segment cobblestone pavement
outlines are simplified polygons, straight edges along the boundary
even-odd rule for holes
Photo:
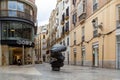
[[[42,64],[32,65],[18,66],[14,66],[0,67],[0,80],[120,80],[120,70],[108,69],[96,68],[86,67],[76,66],[66,65],[60,69],[62,70],[60,71],[52,71],[50,65],[51,64],[44,63]]]

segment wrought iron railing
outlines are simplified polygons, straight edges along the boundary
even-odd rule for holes
[[[0,10],[0,17],[15,17],[29,20],[33,22],[35,21],[35,20],[34,16],[33,16],[29,14],[24,12],[13,10]]]

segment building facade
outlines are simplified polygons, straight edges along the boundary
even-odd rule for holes
[[[70,44],[69,46],[70,38],[69,34],[70,28],[70,16],[69,18],[70,14],[70,0],[58,0],[56,7],[56,12],[57,10],[56,17],[57,21],[56,19],[57,26],[56,37],[56,41],[58,42],[55,42],[66,46],[67,48],[68,49],[64,52],[62,52],[65,57],[65,64],[70,64],[71,60],[70,59]]]
[[[35,37],[35,54],[36,58],[35,63],[40,63],[41,59],[41,28],[39,26],[37,29],[37,33]]]
[[[120,61],[119,42],[119,9],[120,1],[118,0],[79,0],[72,0],[71,3],[71,30],[70,34],[71,40],[71,50],[72,64],[76,65],[91,66],[97,67],[112,68],[116,68],[120,69]]]
[[[57,0],[56,8],[53,10],[49,19],[49,27],[48,31],[49,37],[47,40],[48,44],[47,49],[50,54],[50,51],[49,51],[53,45],[58,44],[65,45],[67,48],[68,49],[64,52],[61,53],[65,56],[65,64],[69,64],[70,62],[70,48],[69,41],[70,43],[69,34],[69,26],[70,22],[69,24],[70,19],[69,17],[70,11],[69,13],[70,7],[69,9],[70,3],[70,1],[68,0]]]
[[[37,9],[35,4],[35,0],[12,0],[14,1],[8,0],[1,0],[0,3],[0,36],[1,34],[0,41],[1,41],[0,48],[0,65],[12,65],[17,64],[17,60],[21,58],[22,64],[28,64],[33,62],[34,50],[34,37],[36,26],[36,17]]]
[[[43,62],[46,62],[47,60],[47,53],[46,55],[47,49],[46,51],[47,45],[47,35],[46,37],[47,29],[48,25],[47,24],[43,26],[41,26],[41,58]]]
[[[120,24],[120,1],[118,0],[58,0],[57,3],[55,10],[53,11],[49,20],[49,27],[48,32],[50,37],[47,39],[48,45],[48,50],[55,44],[60,43],[58,44],[62,44],[68,47],[66,52],[63,52],[63,55],[64,53],[66,58],[65,63],[67,63],[68,61],[69,64],[85,66],[99,67],[106,68],[115,68],[120,69],[120,32],[119,28]],[[66,54],[68,50],[69,54],[69,58]],[[67,27],[69,24],[69,30],[68,27]],[[69,40],[66,39],[69,38]],[[68,13],[69,11],[69,15]]]

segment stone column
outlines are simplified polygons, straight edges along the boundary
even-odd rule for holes
[[[3,52],[4,50],[5,61],[4,65],[9,65],[9,51],[8,46],[4,46],[3,50],[4,48]]]
[[[35,64],[35,51],[33,47],[31,53],[32,51],[32,64]]]
[[[24,44],[22,47],[22,63],[24,66]]]

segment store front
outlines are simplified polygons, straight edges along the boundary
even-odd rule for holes
[[[18,64],[18,60],[21,60],[21,64],[23,65],[28,64],[32,64],[33,62],[33,57],[35,53],[34,52],[34,47],[33,49],[34,43],[33,42],[24,40],[20,40],[16,41],[11,41],[12,45],[9,43],[9,45],[3,45],[1,46],[2,54],[2,65],[17,65]],[[4,43],[3,40],[2,43]]]
[[[1,21],[1,41],[0,39],[1,45],[0,44],[1,48],[1,55],[0,53],[1,58],[0,63],[1,61],[0,65],[16,65],[19,58],[21,60],[21,64],[30,64],[32,63],[32,59],[34,43],[33,41],[34,29],[33,25],[23,22],[13,21],[15,22],[11,21]]]
[[[34,53],[34,49],[33,51],[34,45],[34,36],[36,33],[36,27],[35,23],[36,23],[37,8],[35,4],[34,5],[34,1],[30,0],[0,0],[0,36],[0,65],[15,65],[17,64],[17,60],[20,59],[23,65],[26,64],[31,63],[32,57]]]

